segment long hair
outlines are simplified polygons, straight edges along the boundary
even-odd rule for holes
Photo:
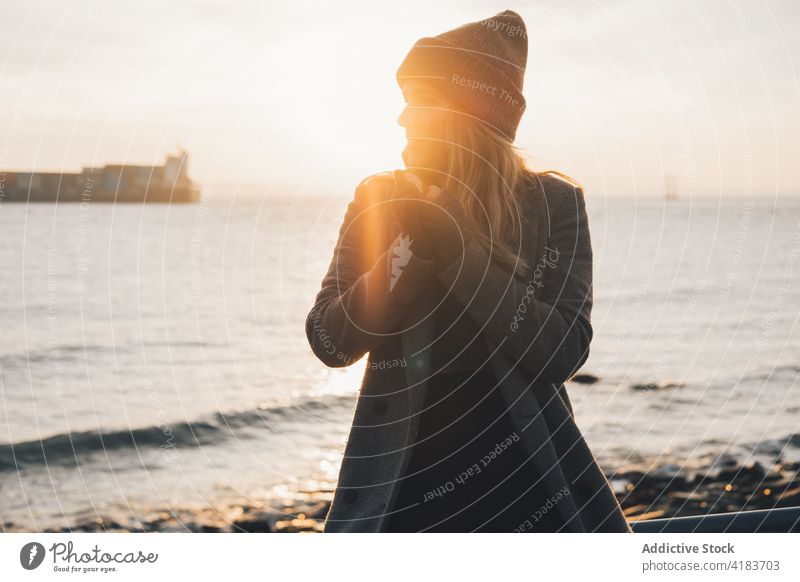
[[[531,181],[544,174],[557,174],[574,185],[581,186],[575,180],[559,172],[551,170],[536,172],[530,167],[520,149],[496,130],[478,119],[451,109],[442,109],[444,120],[443,156],[445,169],[439,181],[442,188],[459,200],[470,223],[466,226],[478,235],[478,240],[500,265],[511,271],[515,276],[524,277],[530,266],[529,262],[519,255],[521,248],[522,211],[519,196],[524,194]]]

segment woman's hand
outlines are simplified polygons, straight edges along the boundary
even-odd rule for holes
[[[420,214],[422,224],[431,238],[434,256],[437,262],[437,269],[441,271],[452,263],[461,259],[469,232],[467,228],[468,221],[463,207],[460,202],[447,192],[435,186],[431,186],[427,192],[427,200]]]
[[[428,192],[419,177],[408,171],[401,171],[394,171],[395,187],[392,193],[391,210],[395,219],[400,223],[403,231],[408,233],[411,239],[411,251],[424,261],[434,258],[433,249],[433,241],[427,228],[423,225],[421,216],[427,205],[426,199]]]

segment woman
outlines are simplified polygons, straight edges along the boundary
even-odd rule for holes
[[[331,264],[305,324],[312,351],[329,367],[347,366],[370,353],[325,531],[533,531],[631,531],[608,483],[578,429],[564,384],[587,359],[592,335],[592,250],[582,189],[550,173],[529,171],[512,144],[526,103],[521,91],[527,55],[527,37],[521,17],[509,10],[415,43],[396,75],[408,105],[398,121],[406,129],[405,170],[374,175],[360,183],[343,221]]]

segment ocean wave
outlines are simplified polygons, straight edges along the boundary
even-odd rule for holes
[[[105,451],[134,450],[144,448],[171,448],[208,446],[234,436],[244,436],[235,432],[247,429],[265,429],[274,431],[277,425],[294,422],[308,422],[309,417],[353,407],[354,396],[330,395],[298,401],[292,404],[230,412],[217,412],[192,421],[175,422],[121,430],[93,430],[57,434],[41,439],[0,444],[0,472],[13,471],[32,466],[54,464],[63,465],[67,464],[78,465],[82,458]]]
[[[177,340],[169,342],[157,342],[151,341],[112,345],[76,344],[57,344],[21,352],[0,354],[0,367],[28,366],[32,364],[57,360],[81,360],[103,354],[125,354],[145,348],[150,350],[163,347],[169,349],[196,348],[208,349],[215,348],[229,348],[230,344],[226,342],[214,342],[202,340],[189,340],[181,341]]]
[[[32,364],[54,360],[68,360],[81,358],[103,353],[112,353],[115,351],[120,352],[122,348],[114,348],[114,346],[106,346],[86,344],[57,344],[52,346],[15,353],[0,354],[0,367],[13,367],[19,365],[26,366]]]

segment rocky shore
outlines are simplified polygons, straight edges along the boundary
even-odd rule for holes
[[[786,463],[779,461],[766,468],[757,462],[744,465],[723,456],[710,465],[689,467],[674,465],[661,465],[653,468],[629,467],[608,477],[629,521],[736,511],[800,506],[800,463]],[[320,532],[333,495],[332,488],[317,484],[311,487],[298,487],[267,503],[259,504],[235,504],[188,510],[169,509],[157,510],[124,521],[101,517],[79,520],[73,527],[43,530],[49,532],[240,532],[310,533]],[[23,531],[12,523],[3,523],[4,532]]]
[[[766,468],[758,462],[742,465],[733,459],[723,459],[716,470],[698,469],[689,469],[674,465],[665,465],[649,471],[634,469],[618,473],[612,477],[612,484],[628,521],[673,517],[691,516],[719,513],[800,506],[800,462],[787,463],[777,462]]]

